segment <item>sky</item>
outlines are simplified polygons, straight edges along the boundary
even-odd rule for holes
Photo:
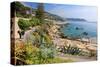
[[[63,4],[53,4],[45,3],[44,5],[45,11],[49,12],[50,13],[58,15],[65,18],[80,18],[90,21],[97,21],[97,17],[98,13],[97,15],[98,11],[97,13],[97,7],[93,6],[84,6],[80,5],[82,6],[78,5],[69,5],[65,4],[67,5]],[[20,2],[26,6],[30,7],[34,8],[33,9],[37,7],[37,3],[27,2]]]

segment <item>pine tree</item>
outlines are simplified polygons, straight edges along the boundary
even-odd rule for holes
[[[36,15],[36,19],[37,17],[39,19],[41,23],[43,23],[44,17],[44,8],[43,3],[39,3],[37,7]]]

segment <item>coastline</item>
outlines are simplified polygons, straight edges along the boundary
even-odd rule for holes
[[[95,40],[95,38],[87,39],[86,38],[83,38],[83,40],[80,39],[68,39],[68,38],[63,38],[59,34],[62,32],[59,31],[60,28],[62,27],[60,25],[54,24],[50,30],[49,35],[52,37],[52,40],[54,44],[56,45],[57,48],[63,47],[63,46],[69,46],[69,45],[74,47],[77,47],[83,50],[83,51],[85,51],[85,52],[91,52],[91,51],[97,52],[97,40]],[[93,39],[94,43],[92,42]],[[95,40],[95,41],[94,40]]]

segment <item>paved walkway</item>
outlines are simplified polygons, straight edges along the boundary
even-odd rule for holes
[[[80,62],[91,61],[96,61],[96,57],[93,57],[81,56],[70,55],[66,55],[66,57],[64,54],[57,56],[63,59],[71,59],[76,62]]]

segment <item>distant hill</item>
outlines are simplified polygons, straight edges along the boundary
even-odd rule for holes
[[[65,21],[64,18],[61,17],[57,15],[49,13],[50,12],[45,12],[45,18],[48,19],[53,20],[60,21],[64,22]]]
[[[66,18],[67,22],[68,20],[75,21],[87,21],[87,20],[80,18]]]

